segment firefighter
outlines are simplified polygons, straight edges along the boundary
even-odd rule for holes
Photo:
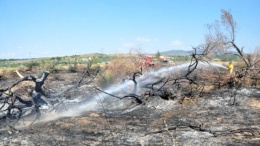
[[[230,74],[232,74],[234,66],[233,65],[231,61],[228,66],[228,71],[229,69]]]

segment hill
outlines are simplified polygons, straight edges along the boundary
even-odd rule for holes
[[[187,53],[187,55],[193,52],[191,51],[193,50],[171,50],[167,51],[161,52],[160,53],[165,55],[170,54],[182,54],[186,55]]]

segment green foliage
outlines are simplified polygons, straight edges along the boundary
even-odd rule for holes
[[[224,55],[219,55],[215,57],[218,58],[222,61],[227,62],[234,61],[238,61],[239,59],[240,58],[236,55],[232,54],[222,54]]]
[[[171,60],[176,61],[190,61],[191,57],[187,55],[173,55],[175,56],[171,56]]]
[[[78,65],[83,64],[85,65],[90,58],[92,58],[93,62],[93,64],[106,63],[116,58],[117,57],[113,56],[102,54],[95,54],[91,55],[78,55],[68,56],[58,57],[44,58],[28,60],[18,59],[0,59],[0,68],[6,67],[7,68],[17,68],[24,65],[25,66],[28,68],[25,70],[31,70],[36,67],[37,67],[41,70],[47,70],[51,72],[56,72],[58,66],[69,66],[75,62],[75,59]]]
[[[105,63],[110,61],[116,58],[115,57],[115,56],[101,55],[93,57],[92,58],[92,64]]]
[[[75,58],[72,64],[69,65],[68,72],[73,73],[77,72],[78,64],[77,66],[78,60],[78,58],[75,54],[74,58]]]
[[[21,64],[15,60],[13,59],[0,59],[0,66],[1,68],[5,67],[9,68],[8,67],[12,68],[19,67]]]
[[[27,68],[27,70],[31,71],[34,69],[32,68],[40,67],[40,63],[34,61],[30,61],[30,62],[25,64],[25,65]]]
[[[96,58],[95,57],[92,61],[92,64],[96,64],[101,63],[100,59]]]
[[[156,55],[155,53],[155,58],[158,60],[160,60],[160,57],[161,55],[159,51],[157,51]]]
[[[52,73],[58,73],[58,68],[57,67],[59,63],[55,58],[51,58],[50,60],[42,60],[42,65],[41,69],[46,70],[47,70]]]
[[[45,69],[46,61],[45,60],[41,60],[40,67],[40,69]]]
[[[49,71],[51,73],[58,73],[58,69],[55,65],[51,64],[47,64],[44,69],[45,70]]]

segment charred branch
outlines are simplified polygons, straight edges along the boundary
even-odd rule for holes
[[[9,86],[5,88],[0,89],[0,111],[1,115],[0,119],[11,120],[11,121],[15,120],[15,122],[9,124],[11,129],[22,117],[33,115],[36,115],[36,118],[32,121],[31,126],[41,115],[40,105],[39,101],[41,100],[44,101],[47,105],[53,108],[54,108],[52,102],[55,101],[61,97],[65,97],[65,96],[69,91],[74,90],[83,86],[91,83],[97,75],[99,71],[100,70],[94,70],[94,71],[88,68],[86,71],[84,71],[82,75],[76,84],[73,86],[60,93],[53,95],[49,95],[44,92],[42,88],[43,85],[49,74],[49,72],[45,71],[43,73],[41,77],[37,78],[31,75],[24,77],[17,71],[16,72],[18,76],[22,78]],[[30,81],[34,83],[35,84],[34,89],[34,90],[30,99],[31,100],[24,100],[24,98],[19,96],[12,92],[12,89],[24,81]],[[89,79],[87,80],[83,80],[88,77]],[[57,102],[61,102],[63,101],[59,101]],[[24,114],[27,113],[26,115]]]
[[[136,94],[137,90],[137,84],[136,77],[143,74],[142,73],[142,72],[135,72],[133,75],[133,79],[132,80],[134,83],[134,89],[133,93]],[[142,67],[141,70],[142,71]]]
[[[120,100],[131,97],[131,98],[135,99],[136,103],[138,104],[142,104],[145,102],[141,100],[142,97],[135,94],[131,94],[123,96],[122,97],[118,96],[115,95],[102,90],[98,88],[94,88],[97,90],[112,97],[114,97],[120,99]]]
[[[60,93],[57,93],[53,95],[49,95],[46,97],[51,98],[60,98],[65,97],[68,92],[72,90],[74,90],[85,85],[88,85],[89,84],[95,79],[99,72],[99,70],[88,70],[87,68],[87,70],[83,72],[80,78],[76,84],[71,87],[68,88]],[[83,80],[88,76],[89,78],[89,76],[92,77],[88,80],[84,82]]]

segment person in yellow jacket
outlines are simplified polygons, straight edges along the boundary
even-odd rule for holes
[[[229,69],[230,74],[232,74],[234,66],[233,65],[231,61],[228,66],[228,71]]]

